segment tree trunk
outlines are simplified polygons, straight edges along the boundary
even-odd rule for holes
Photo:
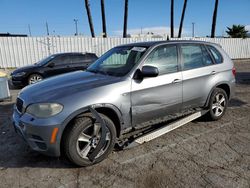
[[[174,36],[174,0],[171,0],[171,17],[170,15],[171,23],[171,38],[175,37]]]
[[[90,7],[89,0],[85,0],[85,5],[87,13],[89,25],[91,33],[91,36],[94,37],[95,37],[94,29],[93,25],[92,18],[90,10]]]
[[[211,38],[214,38],[215,37],[215,33],[216,25],[217,16],[218,2],[220,0],[215,0],[215,5],[213,15],[212,25],[211,34]]]
[[[106,22],[105,11],[104,0],[101,0],[101,6],[102,20],[103,35],[104,39],[105,38],[107,37],[106,26]]]
[[[182,12],[180,24],[179,29],[178,38],[181,38],[183,25],[185,14],[187,4],[187,0],[184,0],[184,2]]]
[[[128,12],[128,0],[125,0],[124,15],[124,21],[123,34],[123,38],[126,38],[127,36],[127,26]]]

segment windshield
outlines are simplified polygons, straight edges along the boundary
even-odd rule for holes
[[[50,61],[55,58],[55,55],[51,55],[41,60],[34,64],[37,65],[42,66],[49,62]]]
[[[140,59],[145,52],[147,48],[143,47],[127,46],[123,47],[117,47],[112,49],[99,58],[98,60],[87,69],[87,71],[96,73],[105,74],[113,76],[123,76],[130,72],[130,71],[134,66]]]

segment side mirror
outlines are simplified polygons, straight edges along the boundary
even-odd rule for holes
[[[151,66],[146,66],[148,65],[144,66],[143,65],[141,72],[141,76],[144,77],[157,77],[159,75],[159,71],[157,67]]]
[[[49,68],[53,68],[55,65],[55,63],[51,62],[53,63],[49,63],[48,66]]]

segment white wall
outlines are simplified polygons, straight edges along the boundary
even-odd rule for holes
[[[94,52],[99,56],[111,48],[118,45],[123,44],[135,42],[145,41],[166,40],[161,38],[108,38],[96,38],[76,37],[71,37],[0,37],[0,68],[13,67],[18,67],[34,63],[47,56],[50,54],[61,52]],[[250,58],[250,39],[246,39],[214,38],[215,39],[207,38],[199,38],[194,40],[208,41],[220,44],[224,50],[228,53],[230,57],[234,59],[243,58]]]

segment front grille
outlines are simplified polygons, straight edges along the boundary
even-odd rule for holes
[[[23,100],[22,100],[19,98],[17,98],[16,103],[16,107],[19,112],[22,113],[23,105]]]

